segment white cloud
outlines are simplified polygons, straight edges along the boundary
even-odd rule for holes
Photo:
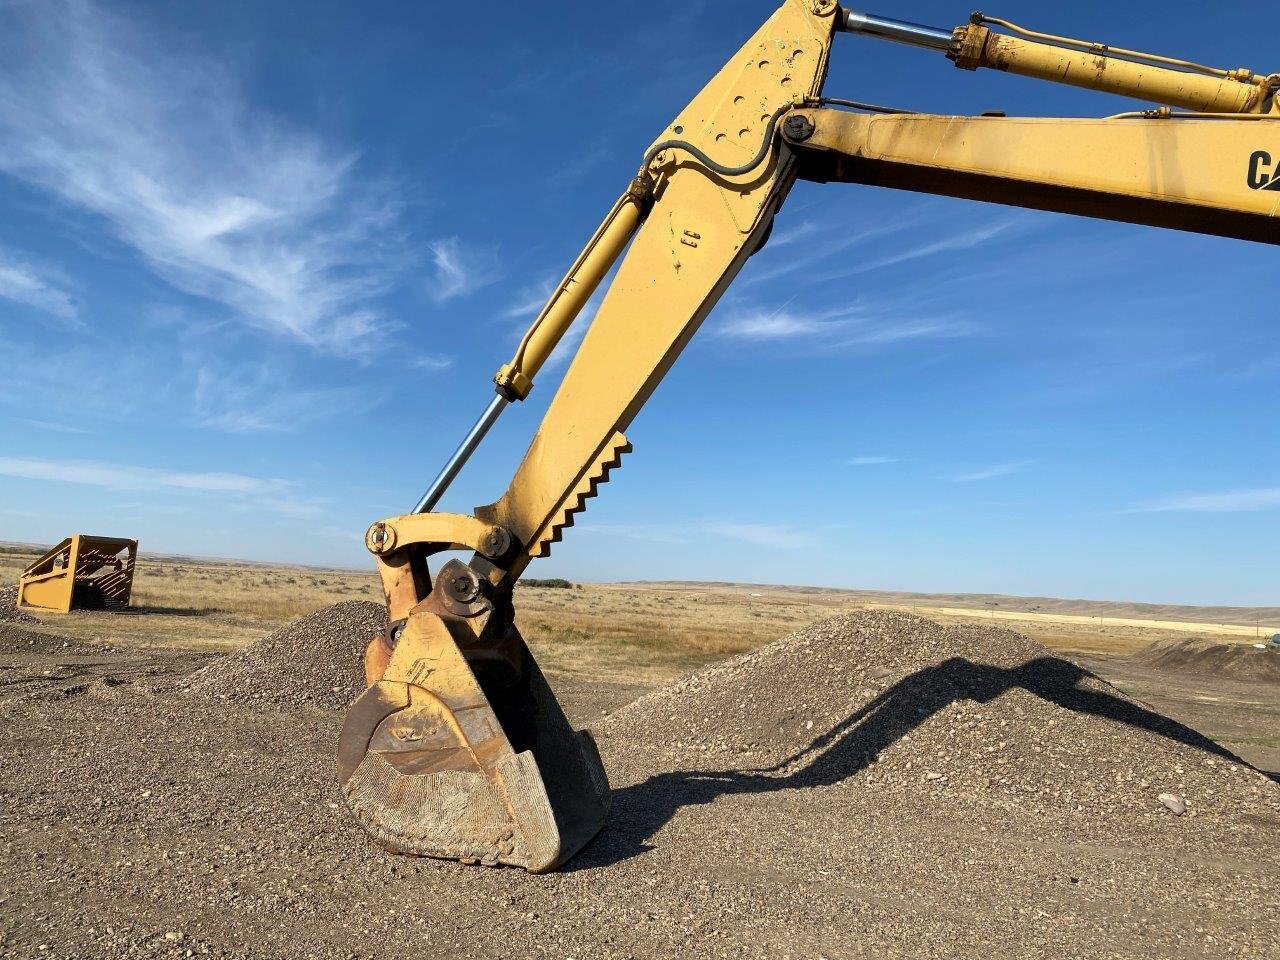
[[[717,327],[715,331],[716,335],[727,338],[751,341],[774,341],[819,335],[844,326],[842,322],[829,322],[815,317],[798,315],[781,308],[774,311],[752,310],[732,316]]]
[[[764,249],[774,249],[794,244],[820,233],[820,225],[814,221],[806,220],[786,229],[780,230],[775,229]]]
[[[1027,221],[1019,217],[1011,217],[978,226],[938,239],[918,244],[895,253],[859,262],[853,266],[809,277],[812,282],[821,282],[858,275],[942,253],[972,249],[1027,225]]]
[[[412,366],[418,369],[431,372],[443,371],[453,366],[456,361],[453,357],[441,354],[422,354],[410,361]]]
[[[915,340],[940,340],[955,339],[973,335],[981,329],[975,324],[968,321],[952,319],[935,319],[897,322],[886,322],[866,328],[835,344],[836,347],[881,346]]]
[[[262,507],[276,512],[306,514],[317,512],[317,505],[298,496],[297,485],[292,481],[218,472],[204,473],[183,472],[87,460],[63,460],[35,458],[0,457],[0,476],[34,480],[60,482],[96,487],[114,491],[161,492],[213,495],[242,504]]]
[[[952,482],[962,483],[982,481],[1008,476],[1021,471],[1034,462],[1029,460],[1023,460],[998,464],[968,472],[951,475],[946,478]]]
[[[7,66],[0,82],[0,169],[95,217],[176,289],[224,304],[243,322],[335,354],[361,354],[393,325],[369,303],[388,288],[397,267],[390,256],[398,209],[368,187],[368,177],[357,172],[358,157],[252,107],[236,78],[223,65],[181,46],[181,38],[146,34],[133,22],[88,3],[52,1],[4,6],[0,19],[0,52]]]
[[[851,348],[885,346],[911,340],[952,339],[973,335],[980,328],[971,322],[953,317],[942,317],[906,320],[869,311],[860,304],[809,313],[799,313],[784,306],[772,311],[757,309],[742,311],[731,315],[714,329],[713,334],[721,338],[753,342],[770,342],[807,339],[818,340],[827,348]]]
[[[901,458],[886,456],[859,456],[847,460],[846,463],[851,466],[866,466],[891,464],[901,462]]]
[[[95,461],[0,457],[0,475],[28,479],[60,481],[119,490],[149,491],[171,489],[224,493],[283,493],[293,485],[285,480],[268,480],[230,473],[184,473]]]
[[[197,425],[235,433],[289,431],[310,422],[362,412],[377,401],[375,392],[346,388],[304,389],[293,386],[286,374],[265,363],[249,363],[228,370],[205,364],[195,371],[192,399],[192,414]]]
[[[61,287],[66,281],[49,268],[41,268],[6,251],[0,249],[0,299],[30,306],[59,318],[69,320],[77,317],[78,307],[72,295]]]
[[[1247,512],[1280,509],[1280,488],[1262,488],[1262,489],[1206,494],[1185,495],[1173,497],[1137,508],[1137,512],[1204,512],[1211,513],[1234,512]]]
[[[750,284],[768,282],[803,269],[812,272],[815,264],[860,245],[885,238],[928,222],[923,207],[904,211],[890,221],[859,229],[849,229],[846,223],[823,227],[808,220],[771,237],[760,254],[768,260],[772,251],[806,241],[812,246],[801,256],[787,250],[784,261],[772,266],[752,265],[745,272],[745,281]]]
[[[555,288],[555,281],[549,277],[542,281],[522,290],[509,307],[502,312],[503,318],[512,319],[533,318],[541,311]]]
[[[435,273],[430,292],[437,302],[441,302],[470,294],[497,281],[501,274],[496,251],[473,248],[463,244],[460,238],[453,237],[433,243],[429,248]]]

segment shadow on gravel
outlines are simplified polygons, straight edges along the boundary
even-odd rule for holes
[[[1093,676],[1074,663],[1054,657],[1040,657],[1011,669],[975,663],[955,657],[902,679],[800,751],[767,768],[721,771],[677,771],[656,775],[636,785],[614,792],[611,820],[599,837],[562,870],[581,870],[610,865],[638,855],[650,848],[648,841],[683,807],[710,803],[721,796],[808,788],[834,784],[861,771],[884,750],[937,712],[959,699],[985,703],[1018,686],[1062,708],[1143,729],[1235,763],[1245,763],[1220,745],[1180,723],[1106,692],[1078,688],[1078,682]],[[782,776],[777,772],[799,762],[803,768]]]
[[[207,608],[179,607],[154,605],[131,606],[114,612],[129,615],[163,615],[181,617],[202,618],[222,612],[216,608],[211,607]]]

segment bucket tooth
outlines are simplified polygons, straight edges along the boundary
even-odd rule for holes
[[[416,612],[410,617],[383,674],[350,707],[339,742],[338,777],[346,803],[361,826],[390,851],[484,864],[520,866],[532,872],[549,871],[576,853],[602,828],[609,806],[609,786],[599,755],[589,733],[573,731],[522,639],[508,635],[522,666],[518,682],[486,690],[462,653],[448,621],[431,612]]]

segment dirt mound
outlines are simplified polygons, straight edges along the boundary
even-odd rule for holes
[[[1280,647],[1269,645],[1262,650],[1250,644],[1226,644],[1205,640],[1174,639],[1158,641],[1135,655],[1134,660],[1150,668],[1178,673],[1204,675],[1256,682],[1280,683]]]
[[[195,673],[190,680],[189,691],[200,696],[242,704],[311,705],[344,709],[363,688],[363,651],[372,635],[387,626],[385,606],[367,601],[344,601],[310,614]]]
[[[38,622],[36,618],[17,609],[17,603],[18,587],[14,586],[0,588],[0,622],[21,623],[33,623]]]
[[[1089,818],[1107,835],[1141,820],[1173,816],[1161,794],[1185,798],[1194,813],[1234,821],[1236,805],[1257,799],[1262,776],[1214,742],[1132,700],[1086,670],[1012,631],[942,624],[909,615],[878,611],[838,616],[649,695],[610,716],[605,734],[669,762],[676,757],[700,770],[719,768],[734,792],[861,783],[862,793],[911,817],[924,807],[1022,810],[1043,817]]]

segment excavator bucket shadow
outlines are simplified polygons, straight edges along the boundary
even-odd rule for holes
[[[382,845],[392,851],[482,864],[519,866],[536,873],[552,870],[582,848],[603,826],[609,807],[609,785],[596,747],[588,732],[574,732],[521,637],[511,627],[501,662],[519,666],[519,670],[488,670],[482,651],[472,653],[470,664],[460,644],[475,643],[466,627],[430,612],[416,611],[409,618],[384,669],[350,708],[338,745],[338,776],[346,802],[359,823]],[[365,664],[379,661],[376,638]]]

